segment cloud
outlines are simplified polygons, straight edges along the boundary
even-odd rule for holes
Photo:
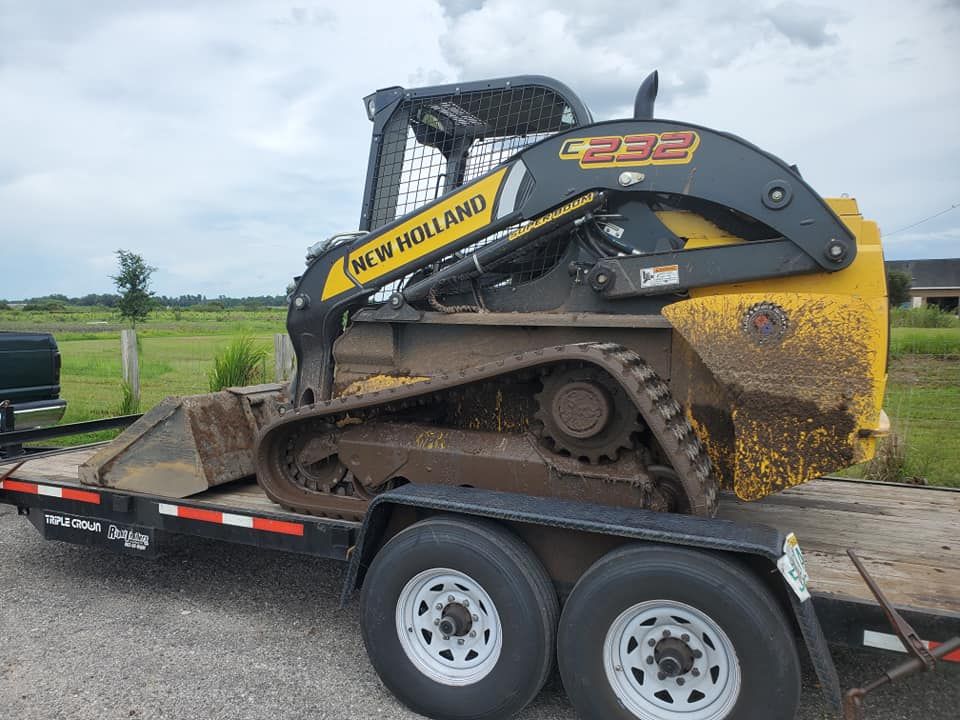
[[[455,18],[468,12],[481,9],[484,4],[484,0],[440,0],[440,4],[446,14]]]
[[[811,48],[816,48],[837,43],[838,35],[827,31],[827,24],[836,14],[836,10],[815,6],[784,2],[767,12],[767,16],[775,28],[787,38],[793,42]]]
[[[277,293],[301,270],[305,248],[323,236],[357,227],[371,130],[360,97],[378,87],[405,82],[424,67],[424,58],[408,52],[413,28],[440,24],[441,10],[430,2],[403,8],[361,1],[331,10],[324,7],[286,8],[269,3],[91,3],[89,13],[53,12],[43,3],[20,5],[1,24],[0,97],[17,99],[0,112],[0,132],[8,141],[0,158],[0,241],[5,269],[16,268],[17,282],[5,282],[3,293],[12,297],[55,291],[78,293],[110,289],[101,261],[119,247],[138,251],[160,269],[154,279],[159,292]],[[382,26],[371,53],[357,41],[356,28],[370,24],[373,15]],[[418,44],[427,57],[438,57],[437,43],[426,36]],[[61,268],[62,274],[27,272],[27,268]]]
[[[798,9],[782,5],[760,13],[752,6],[727,0],[708,3],[683,0],[649,9],[622,4],[619,0],[594,0],[587,11],[582,3],[574,0],[528,0],[523,4],[505,0],[490,0],[466,13],[458,1],[456,11],[448,10],[448,28],[440,43],[444,57],[461,78],[499,76],[535,72],[553,75],[580,89],[595,112],[603,117],[624,112],[631,104],[630,93],[648,72],[658,67],[661,71],[661,107],[677,106],[686,98],[708,94],[711,76],[731,68],[764,47],[772,48],[788,63],[810,60],[814,50],[836,38],[826,32],[826,11],[812,6]]]
[[[951,218],[945,216],[941,221],[931,223],[923,228],[882,236],[885,255],[886,259],[911,259],[949,257],[960,258],[960,225],[955,217]]]

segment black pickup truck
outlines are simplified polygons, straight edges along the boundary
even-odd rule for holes
[[[0,404],[7,400],[10,404],[0,412],[0,430],[23,430],[57,424],[66,410],[66,401],[59,398],[61,358],[55,339],[47,333],[0,332]]]

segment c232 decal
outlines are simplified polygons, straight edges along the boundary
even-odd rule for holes
[[[700,142],[700,136],[694,131],[672,131],[660,133],[640,133],[621,136],[602,136],[582,138],[572,138],[564,141],[559,152],[560,160],[577,160],[583,169],[656,165],[686,164],[690,162]]]

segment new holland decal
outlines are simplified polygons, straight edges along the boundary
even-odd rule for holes
[[[363,286],[452,244],[491,223],[496,196],[506,172],[504,168],[457,191],[444,200],[417,213],[405,222],[381,233],[350,252],[346,258],[346,268],[340,260],[332,266],[325,283],[321,299],[326,300],[359,285]]]
[[[512,241],[521,237],[588,204],[594,200],[597,194],[593,192],[589,192],[559,207],[536,218],[530,222],[509,234],[509,240]]]
[[[694,131],[673,131],[661,133],[643,133],[620,136],[603,136],[583,138],[572,138],[564,141],[559,152],[561,160],[576,160],[583,169],[598,168],[685,164],[690,163],[700,142],[699,135]]]

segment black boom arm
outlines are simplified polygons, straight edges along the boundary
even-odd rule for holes
[[[297,404],[329,397],[332,385],[332,344],[341,327],[341,315],[389,283],[412,274],[499,231],[511,229],[492,244],[446,263],[458,272],[482,271],[485,263],[520,248],[563,223],[575,223],[606,199],[628,196],[654,205],[666,198],[709,205],[737,220],[749,219],[769,229],[762,239],[739,244],[599,259],[587,277],[593,289],[609,300],[644,295],[674,293],[691,287],[841,269],[853,261],[857,249],[852,234],[813,189],[783,161],[733,135],[690,124],[659,120],[619,120],[580,127],[533,144],[496,169],[355,241],[329,249],[314,260],[295,287],[288,317],[288,329],[298,357]],[[431,286],[455,273],[441,270],[421,278],[392,299],[397,306],[423,297]],[[645,270],[664,265],[677,267],[666,281],[645,282]]]

